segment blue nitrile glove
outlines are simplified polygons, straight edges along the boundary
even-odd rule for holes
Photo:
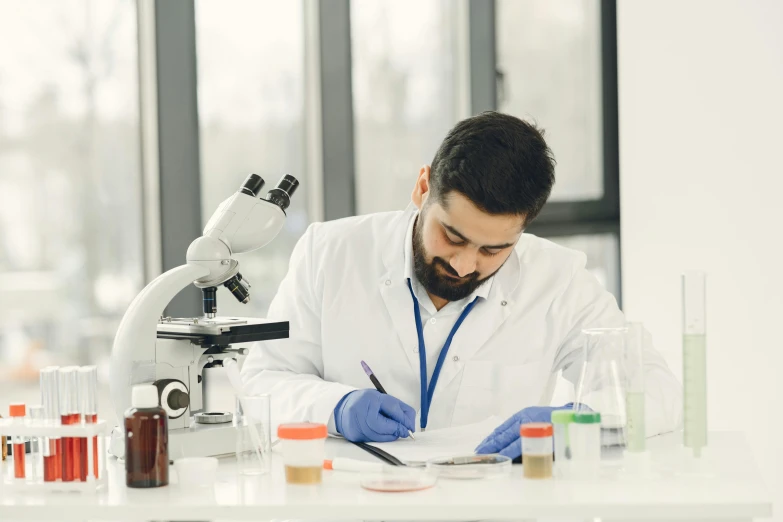
[[[363,389],[351,392],[345,395],[334,409],[335,429],[348,440],[354,442],[387,442],[408,436],[408,431],[415,431],[415,410],[401,400],[373,389]]]
[[[475,451],[478,454],[488,454],[499,453],[514,459],[521,455],[520,432],[521,425],[532,422],[551,422],[551,415],[554,410],[569,409],[573,408],[573,402],[561,407],[543,407],[537,406],[525,408],[513,415],[497,428],[479,444]]]

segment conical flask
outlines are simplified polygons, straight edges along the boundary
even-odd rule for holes
[[[583,343],[583,355],[581,372],[576,391],[576,399],[574,405],[575,411],[590,410],[601,413],[601,444],[603,448],[614,447],[625,448],[627,443],[626,427],[627,423],[626,396],[628,390],[629,376],[626,344],[629,330],[623,326],[617,328],[605,328],[587,329],[582,331]]]

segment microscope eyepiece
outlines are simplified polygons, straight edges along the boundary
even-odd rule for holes
[[[284,212],[290,204],[290,200],[299,185],[298,180],[293,176],[286,174],[281,178],[276,187],[268,192],[267,196],[267,200],[278,205]]]
[[[261,190],[265,183],[265,181],[259,175],[255,174],[250,174],[240,189],[240,192],[255,197],[259,195]]]
[[[243,281],[240,273],[237,273],[232,277],[223,283],[223,284],[234,296],[239,302],[245,304],[249,302],[249,289],[247,284]]]

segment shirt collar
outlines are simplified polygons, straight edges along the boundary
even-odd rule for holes
[[[413,270],[413,229],[420,212],[416,211],[412,215],[409,220],[405,236],[403,252],[404,258],[404,280],[410,279],[415,293],[421,303],[424,296],[427,296],[426,303],[431,301],[420,283],[415,276]],[[495,276],[494,275],[481,285],[468,297],[455,303],[460,303],[460,308],[463,308],[477,297],[479,297],[486,300],[491,290]]]

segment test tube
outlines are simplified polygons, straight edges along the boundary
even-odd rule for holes
[[[698,458],[701,453],[701,449],[707,445],[706,364],[706,274],[700,271],[687,271],[682,275],[683,309],[683,374],[684,396],[684,445],[692,449],[694,456]]]
[[[564,409],[553,411],[551,415],[551,422],[553,426],[554,434],[554,465],[556,477],[565,478],[568,476],[569,464],[571,457],[569,434],[570,426],[574,418],[574,410]]]
[[[45,421],[50,425],[59,426],[61,423],[58,394],[58,366],[49,366],[40,371],[41,400],[43,405]],[[62,441],[60,437],[46,437],[44,441],[42,452],[44,465],[44,482],[51,482],[59,480],[62,475]]]
[[[43,473],[42,451],[44,444],[44,437],[35,436],[30,439],[30,481],[34,483],[41,480]],[[44,407],[40,405],[29,407],[29,415],[30,421],[39,426],[44,426]]]
[[[14,435],[12,439],[14,466],[14,477],[17,479],[25,479],[25,441],[23,436],[18,435]],[[26,406],[22,403],[9,404],[9,413],[14,425],[23,425],[25,421],[26,411]]]
[[[80,423],[80,417],[78,410],[77,366],[59,368],[59,400],[61,420],[62,425],[73,425]],[[62,481],[71,482],[80,477],[81,460],[80,455],[79,439],[74,437],[63,437]]]
[[[641,323],[627,323],[626,346],[626,370],[627,374],[626,393],[626,438],[627,442],[626,449],[630,452],[645,452],[646,440],[645,417],[644,359],[645,330]]]
[[[97,366],[85,366],[78,369],[78,377],[80,408],[82,419],[85,424],[93,424],[97,423]],[[88,450],[88,442],[87,438],[80,439],[81,465],[81,472],[80,479],[85,482],[88,474],[90,455],[92,458],[92,472],[95,478],[98,478],[98,441],[97,437],[92,437],[92,448]]]
[[[601,456],[601,416],[600,412],[578,411],[574,413],[573,421],[569,426],[569,440],[572,457],[569,472],[578,478],[595,478],[598,474]]]

